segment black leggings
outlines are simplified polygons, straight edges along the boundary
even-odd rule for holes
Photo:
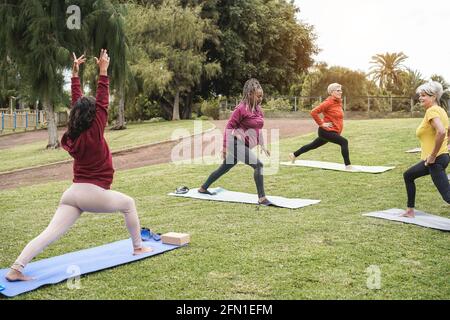
[[[341,153],[343,157],[346,166],[351,164],[349,156],[348,140],[341,136],[336,132],[329,131],[322,129],[324,128],[319,127],[318,132],[318,137],[314,141],[309,144],[302,147],[293,154],[297,157],[304,153],[322,146],[329,142],[334,143],[340,145],[341,149]]]
[[[208,177],[207,181],[201,187],[206,190],[211,185],[223,175],[229,171],[232,168],[240,161],[250,166],[254,169],[254,178],[256,185],[259,199],[265,197],[264,185],[263,176],[263,164],[249,148],[240,140],[235,137],[228,142],[227,150],[227,154],[225,159],[222,165]]]
[[[449,154],[443,154],[436,158],[435,163],[425,167],[425,161],[421,161],[421,162],[408,169],[404,174],[404,179],[406,186],[408,200],[407,205],[408,208],[415,208],[415,204],[416,188],[414,180],[422,176],[431,175],[432,180],[444,200],[445,201],[450,204],[450,184],[445,170],[450,162],[450,158]]]

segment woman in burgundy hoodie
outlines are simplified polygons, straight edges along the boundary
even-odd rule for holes
[[[211,174],[207,180],[197,191],[202,194],[215,195],[207,190],[213,183],[232,168],[240,161],[250,166],[254,169],[254,178],[258,192],[259,204],[267,206],[273,205],[265,196],[263,177],[263,164],[251,150],[255,146],[260,145],[268,157],[270,153],[264,145],[262,133],[262,129],[264,125],[264,116],[260,105],[263,97],[263,90],[257,79],[250,79],[245,83],[243,91],[243,99],[240,104],[236,107],[229,120],[225,129],[223,144],[223,155],[224,162],[218,169]]]
[[[140,230],[140,224],[134,200],[130,197],[118,192],[110,190],[114,172],[111,153],[104,137],[104,131],[107,124],[109,97],[109,80],[107,73],[110,60],[106,50],[101,50],[100,57],[96,59],[100,71],[96,99],[86,97],[82,97],[80,82],[78,76],[79,68],[86,60],[82,55],[79,59],[74,55],[74,60],[72,78],[72,108],[70,114],[68,128],[62,139],[62,146],[74,159],[73,171],[74,175],[72,186],[64,192],[57,210],[52,220],[46,229],[26,246],[5,277],[9,281],[24,281],[33,280],[22,273],[26,265],[37,255],[69,230],[83,212],[104,213],[122,212],[133,243],[133,254],[136,255],[151,252],[151,248],[142,246]]]
[[[353,171],[357,171],[351,164],[349,155],[348,140],[341,136],[343,129],[343,125],[344,113],[342,107],[342,86],[336,82],[328,86],[328,91],[329,97],[322,103],[311,111],[312,116],[319,127],[318,132],[318,137],[312,142],[302,147],[294,153],[290,153],[289,157],[292,162],[294,162],[296,158],[302,154],[325,145],[329,142],[337,144],[341,147],[341,153],[347,170]],[[318,115],[323,114],[323,119]]]

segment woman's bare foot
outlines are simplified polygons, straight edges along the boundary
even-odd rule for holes
[[[138,249],[134,249],[134,251],[133,255],[140,255],[148,253],[153,252],[153,248],[149,247],[142,247]]]
[[[262,197],[261,199],[260,197],[258,202],[260,205],[269,206],[273,206],[273,203],[269,201],[266,197]]]
[[[216,193],[215,192],[211,192],[206,189],[205,189],[202,187],[201,186],[198,190],[199,193],[209,195],[216,195]]]
[[[294,154],[292,153],[290,153],[289,156],[290,161],[293,163],[295,163],[296,158]]]
[[[355,172],[359,172],[360,170],[356,168],[352,165],[347,165],[345,168],[345,170]]]
[[[404,213],[400,215],[401,217],[414,218],[415,218],[415,213],[413,208],[408,208]]]
[[[25,276],[24,274],[16,270],[12,269],[10,269],[6,275],[5,277],[7,281],[11,282],[24,281],[28,281],[35,280],[31,277]]]

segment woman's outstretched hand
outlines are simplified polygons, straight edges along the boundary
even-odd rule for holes
[[[78,58],[77,57],[75,53],[73,53],[73,60],[74,58],[72,72],[72,77],[78,77],[79,71],[79,69],[80,65],[86,62],[86,59],[84,54]]]
[[[108,54],[106,49],[102,49],[100,54],[99,58],[95,57],[96,62],[99,67],[100,75],[108,76],[107,75],[107,73],[110,61],[110,58]]]

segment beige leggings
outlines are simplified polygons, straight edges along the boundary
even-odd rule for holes
[[[83,183],[76,183],[64,192],[57,210],[52,220],[46,229],[26,246],[11,268],[21,271],[31,260],[48,246],[65,234],[81,215],[82,212],[101,213],[109,213],[120,212],[124,214],[126,225],[131,237],[134,249],[138,249],[142,246],[140,231],[140,224],[134,200],[130,197],[119,192],[104,189],[93,184]]]

